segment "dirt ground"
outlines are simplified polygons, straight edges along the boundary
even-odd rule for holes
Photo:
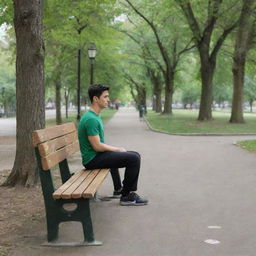
[[[33,188],[16,187],[14,188],[4,187],[0,186],[0,236],[0,256],[8,256],[13,249],[22,246],[26,243],[26,239],[38,235],[44,235],[45,231],[45,214],[42,194],[41,192],[41,188],[39,185]],[[6,162],[13,158],[14,153],[12,148],[15,148],[15,136],[1,136],[0,145],[3,150],[4,155],[1,154],[2,162],[4,166]],[[11,170],[2,170],[0,165],[0,184],[2,184],[9,174]],[[8,156],[12,154],[11,158]]]
[[[32,236],[40,231],[41,224],[45,223],[44,210],[43,200],[41,191],[41,187],[38,186],[34,188],[15,187],[15,188],[0,187],[0,194],[1,198],[0,205],[1,210],[0,213],[0,256],[5,256],[9,254],[11,250],[16,247],[23,246],[25,238]],[[10,171],[6,170],[1,171],[0,180],[1,185],[7,177]]]

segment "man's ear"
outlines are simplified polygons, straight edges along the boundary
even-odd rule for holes
[[[97,96],[94,96],[93,98],[93,102],[97,103],[99,99]]]

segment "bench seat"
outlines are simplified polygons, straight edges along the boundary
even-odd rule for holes
[[[109,171],[109,169],[105,169],[89,170],[82,169],[76,173],[67,181],[58,188],[53,194],[53,198],[56,199],[66,199],[77,198],[90,198],[94,197],[95,193],[96,193],[98,188],[101,184],[107,175]]]

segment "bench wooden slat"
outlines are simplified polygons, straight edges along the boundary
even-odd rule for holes
[[[93,197],[96,192],[98,188],[104,180],[106,177],[109,171],[109,169],[101,169],[98,174],[95,178],[83,193],[83,197],[85,198],[89,198]]]
[[[61,198],[61,194],[70,186],[72,185],[74,181],[80,177],[84,172],[84,169],[77,172],[73,175],[72,177],[61,186],[53,193],[53,198],[55,199],[59,199]]]
[[[72,132],[75,131],[76,131],[76,127],[74,123],[72,122],[70,122],[65,124],[54,126],[49,128],[38,130],[33,131],[33,146],[35,147],[39,144],[46,141],[59,137]]]
[[[75,131],[71,133],[63,136],[43,143],[38,145],[38,148],[41,156],[44,157],[54,152],[59,149],[72,143],[77,140],[77,132]]]
[[[71,156],[80,149],[78,140],[77,141],[73,143],[63,148],[62,148],[51,154],[41,158],[43,171],[44,170],[49,170],[49,169],[65,159]]]
[[[72,198],[72,194],[77,188],[81,186],[86,186],[86,188],[89,184],[85,181],[88,179],[88,180],[92,179],[90,177],[95,175],[97,175],[91,172],[93,171],[83,171],[83,172],[80,177],[73,182],[71,186],[70,186],[61,194],[61,198],[66,199],[68,199]]]
[[[95,170],[92,170],[85,180],[83,182],[77,189],[73,191],[72,196],[72,198],[79,198],[83,197],[83,193],[86,189],[92,182],[96,176],[97,176],[100,171],[99,169]]]

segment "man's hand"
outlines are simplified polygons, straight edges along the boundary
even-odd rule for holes
[[[127,150],[125,148],[119,147],[117,148],[117,152],[127,152]]]

